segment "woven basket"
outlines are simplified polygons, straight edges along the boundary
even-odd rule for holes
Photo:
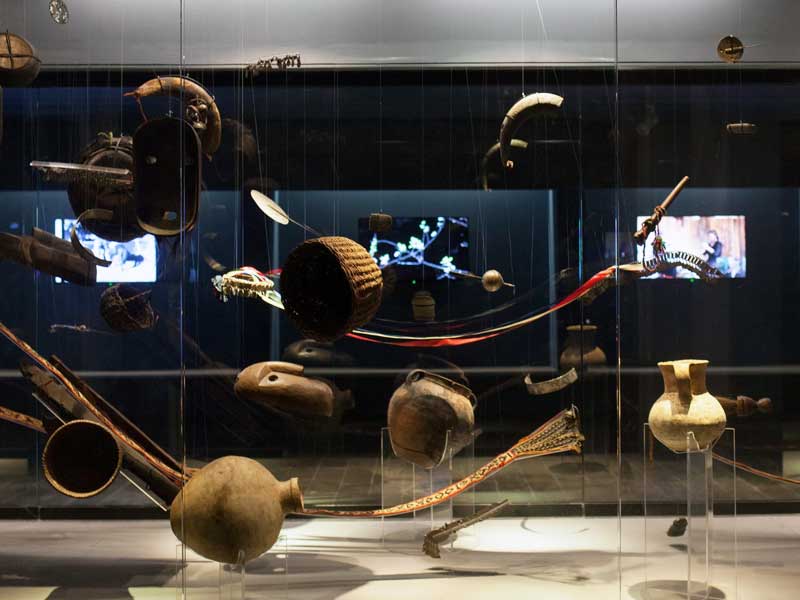
[[[143,292],[131,286],[117,284],[105,290],[101,295],[100,308],[101,316],[112,329],[119,332],[127,332],[151,329],[157,321],[157,316],[149,301],[150,291]]]
[[[320,341],[333,341],[371,320],[380,306],[383,282],[381,272],[374,260],[362,246],[345,237],[330,236],[309,240],[298,246],[289,254],[282,269],[280,281],[280,289],[287,315],[304,336]]]

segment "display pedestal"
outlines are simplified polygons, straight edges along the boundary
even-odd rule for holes
[[[383,427],[381,437],[381,508],[387,508],[425,496],[449,485],[457,479],[455,464],[455,454],[449,442],[450,434],[448,430],[444,456],[440,464],[431,469],[424,469],[395,456],[392,450],[389,428]],[[453,520],[453,501],[449,500],[438,505],[417,511],[404,517],[382,517],[382,541],[421,541],[427,532],[448,522]],[[472,472],[474,463],[474,436],[473,441],[458,452],[458,472]],[[465,510],[469,513],[474,507],[474,492],[470,489],[459,497],[459,507],[464,503],[472,505]]]
[[[648,443],[655,442],[646,423],[644,427],[643,462],[644,551],[646,561],[645,570],[645,597],[649,600],[685,599],[690,600],[733,600],[737,597],[736,478],[735,468],[720,463],[715,471],[713,448],[718,445],[731,448],[735,459],[735,430],[727,427],[713,447],[700,449],[693,433],[687,433],[687,452],[673,452],[656,443],[661,448],[657,461],[648,451]],[[727,517],[715,517],[715,494],[719,494],[733,508]],[[681,526],[665,527],[670,523],[663,516],[686,518],[685,532],[680,533]],[[671,492],[677,488],[680,495],[677,512],[670,513],[673,497]],[[670,553],[669,548],[676,550],[677,554]],[[715,566],[725,565],[718,571]]]
[[[260,578],[256,597],[267,597],[271,600],[289,600],[288,576],[289,572],[289,561],[288,538],[281,535],[271,549],[261,556],[245,564],[243,550],[239,554],[239,560],[233,564],[217,563],[203,559],[195,560],[187,559],[186,553],[191,552],[179,543],[176,548],[176,600],[190,600],[194,598],[216,598],[220,600],[245,600],[247,594],[246,577],[247,567],[254,568],[261,575],[268,573],[269,579]]]

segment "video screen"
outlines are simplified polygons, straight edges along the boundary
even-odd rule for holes
[[[746,250],[745,217],[741,215],[720,215],[718,216],[664,216],[659,225],[659,230],[667,251],[684,251],[698,256],[720,271],[725,278],[746,278]],[[696,274],[680,267],[668,271],[656,273],[648,277],[652,279],[697,279]],[[653,234],[644,246],[637,246],[637,260],[641,262],[645,258],[652,258],[652,246]],[[637,230],[647,217],[639,216],[637,220]]]
[[[430,283],[449,280],[460,279],[453,271],[469,271],[469,218],[463,217],[432,216],[434,217],[394,217],[391,231],[377,233],[369,231],[369,218],[359,218],[359,240],[367,249],[382,270],[390,268],[395,272],[398,282],[411,282],[424,281]]]
[[[144,282],[155,282],[157,277],[157,246],[155,237],[149,234],[125,243],[106,240],[97,236],[83,228],[79,227],[77,233],[82,245],[92,252],[95,256],[113,262],[109,267],[97,266],[97,283]],[[75,219],[55,219],[54,226],[54,234],[58,237],[69,241],[72,227],[75,223]],[[61,282],[61,278],[56,277],[56,282]]]

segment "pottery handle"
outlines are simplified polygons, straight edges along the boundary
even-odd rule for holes
[[[673,365],[676,378],[678,395],[681,402],[688,404],[691,402],[692,395],[691,380],[691,374],[690,365],[687,363],[677,363]]]

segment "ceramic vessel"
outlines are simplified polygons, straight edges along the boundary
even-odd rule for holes
[[[474,427],[474,415],[475,397],[469,388],[440,375],[420,370],[410,372],[405,382],[393,393],[388,410],[388,424],[392,448],[395,455],[423,468],[429,469],[439,465],[449,452],[457,453],[472,440],[472,431]]]
[[[286,514],[303,510],[303,499],[297,478],[281,482],[259,463],[249,458],[234,456],[226,456],[213,461],[196,472],[173,501],[170,511],[171,526],[176,537],[201,556],[222,563],[238,563],[241,558],[246,562],[259,556],[271,548],[279,536]]]
[[[726,425],[726,415],[720,403],[706,388],[706,378],[707,360],[686,359],[658,363],[664,382],[664,391],[650,409],[648,423],[654,436],[667,447],[676,452],[684,452],[698,448],[687,448],[687,433],[692,431],[700,449],[705,449],[712,445],[722,434]]]
[[[560,356],[559,363],[562,371],[571,368],[579,369],[583,365],[606,365],[606,354],[596,345],[595,338],[597,329],[596,325],[572,325],[567,327],[567,339],[565,348]]]

